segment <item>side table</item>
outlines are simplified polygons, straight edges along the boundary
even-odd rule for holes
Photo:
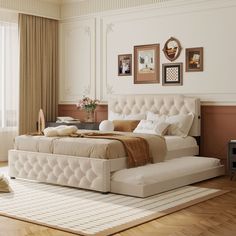
[[[46,127],[55,127],[61,125],[73,125],[77,127],[79,129],[97,130],[99,130],[99,124],[101,123],[97,122],[88,122],[72,123],[64,123],[50,122],[46,122]]]
[[[232,180],[234,175],[236,172],[236,140],[231,140],[230,142],[229,140],[228,147],[228,166],[230,175],[230,179]]]

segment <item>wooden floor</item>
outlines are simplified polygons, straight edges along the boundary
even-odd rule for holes
[[[196,235],[203,236],[207,235],[212,236],[232,236],[236,235],[236,176],[234,181],[230,181],[228,177],[221,177],[211,180],[202,182],[196,185],[204,187],[221,188],[219,189],[231,190],[230,192],[215,198],[190,207],[180,211],[130,229],[114,235],[117,236],[139,236],[143,235],[148,236],[191,236]],[[70,236],[75,235],[60,231],[12,219],[0,216],[0,236]],[[1,167],[7,164],[0,164]]]

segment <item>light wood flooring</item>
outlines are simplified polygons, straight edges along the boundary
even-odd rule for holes
[[[196,184],[196,185],[204,187],[220,188],[221,189],[230,190],[230,192],[210,200],[201,203],[152,221],[119,233],[114,236],[168,236],[193,236],[197,235],[202,236],[206,235],[211,236],[232,236],[236,235],[236,180],[230,181],[228,176],[225,176],[206,181]],[[73,236],[74,234],[67,233],[45,227],[0,216],[0,236]],[[0,163],[0,166],[6,166],[6,163]]]

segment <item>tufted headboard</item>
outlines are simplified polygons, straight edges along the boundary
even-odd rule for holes
[[[108,120],[110,116],[110,111],[116,113],[128,115],[133,114],[142,114],[148,112],[146,111],[151,111],[158,114],[168,115],[187,114],[191,111],[194,115],[194,119],[193,124],[190,130],[189,135],[194,136],[200,136],[200,99],[186,96],[182,95],[176,95],[172,94],[166,95],[146,95],[141,94],[137,95],[110,95],[108,103]]]

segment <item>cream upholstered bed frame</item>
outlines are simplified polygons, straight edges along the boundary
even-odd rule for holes
[[[119,160],[109,160],[81,157],[69,156],[63,155],[15,150],[9,150],[9,176],[14,177],[35,180],[42,182],[50,183],[81,188],[95,190],[103,192],[108,192],[112,191],[111,184],[111,173],[118,170],[125,168],[125,167],[119,163],[124,163],[125,158],[120,158],[124,162],[119,162]],[[109,111],[109,117],[111,111],[116,113],[125,114],[136,114],[145,113],[148,111],[152,111],[156,113],[173,115],[178,114],[186,114],[193,111],[194,117],[194,121],[190,133],[193,136],[200,136],[200,103],[199,99],[178,95],[114,95],[110,97],[108,105]]]
[[[111,116],[111,112],[125,115],[146,114],[148,110],[161,115],[168,115],[187,114],[191,112],[194,114],[194,118],[192,126],[189,133],[190,136],[200,136],[200,99],[192,97],[188,97],[183,95],[175,95],[171,94],[165,95],[148,95],[141,94],[137,95],[113,95],[109,97],[108,108],[108,120]]]

